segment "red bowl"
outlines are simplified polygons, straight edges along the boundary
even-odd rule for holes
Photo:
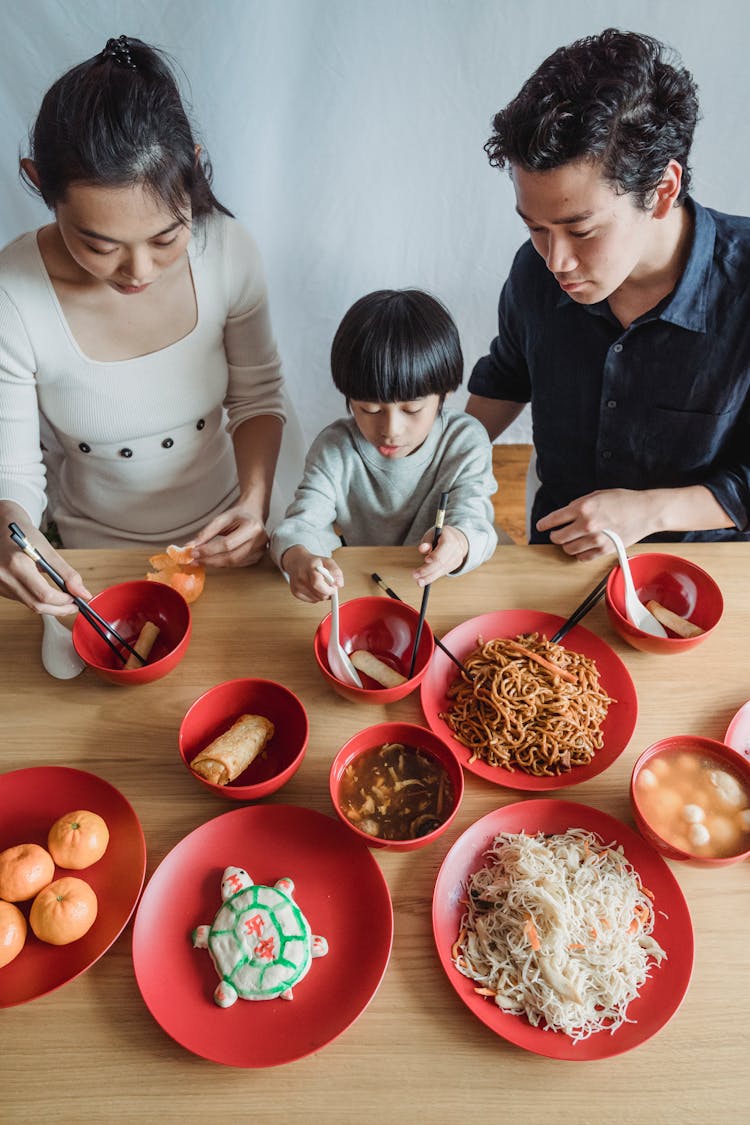
[[[191,635],[191,616],[189,607],[182,595],[168,585],[141,580],[133,580],[108,587],[88,603],[132,645],[137,638],[143,625],[149,620],[158,626],[160,631],[146,664],[128,670],[103,639],[79,612],[72,631],[73,646],[78,654],[102,679],[115,684],[132,685],[145,684],[161,678],[173,670],[185,655]]]
[[[193,759],[209,743],[229,729],[238,718],[247,713],[263,715],[274,724],[275,732],[267,747],[238,778],[224,786],[214,784],[190,770],[192,776],[207,789],[222,798],[237,801],[255,801],[275,792],[297,771],[304,757],[309,737],[309,725],[306,711],[298,697],[289,689],[277,682],[263,679],[245,678],[221,683],[208,690],[192,704],[181,723],[178,740],[181,757],[188,768]]]
[[[723,598],[719,586],[706,571],[686,559],[662,553],[646,553],[630,557],[629,561],[637,594],[643,603],[654,600],[703,629],[703,633],[687,639],[670,633],[666,638],[655,637],[642,631],[632,624],[625,614],[624,583],[620,567],[616,566],[610,574],[606,589],[606,608],[614,630],[631,646],[642,651],[655,654],[668,654],[684,652],[703,642],[720,621],[723,611]]]
[[[659,755],[672,754],[684,754],[698,758],[715,760],[719,767],[725,767],[743,784],[750,806],[750,759],[717,740],[693,735],[677,735],[664,738],[646,749],[637,760],[632,771],[630,786],[630,802],[636,825],[643,836],[656,850],[669,859],[687,862],[693,865],[710,867],[725,866],[750,857],[750,848],[729,856],[713,857],[697,855],[666,840],[647,819],[638,794],[638,781],[644,769]],[[689,803],[687,795],[684,800]]]
[[[347,653],[362,649],[369,651],[403,675],[407,676],[420,613],[408,604],[385,597],[371,596],[353,599],[340,603],[340,642]],[[396,687],[385,688],[360,672],[364,687],[360,688],[343,683],[332,674],[327,660],[327,649],[331,626],[330,614],[319,623],[314,640],[314,655],[322,675],[340,695],[353,702],[380,704],[387,704],[405,697],[419,685],[426,674],[434,649],[434,637],[428,625],[424,623],[417,652],[414,675]]]
[[[361,841],[373,848],[384,848],[397,851],[408,851],[420,848],[432,842],[445,831],[454,819],[462,801],[464,789],[463,770],[456,756],[443,740],[426,728],[413,724],[401,722],[386,722],[369,727],[357,733],[344,744],[333,761],[329,776],[329,788],[334,809],[342,823]],[[349,764],[362,753],[379,747],[388,742],[400,742],[418,749],[433,757],[445,768],[450,782],[453,800],[449,814],[434,831],[415,839],[395,840],[384,840],[366,833],[355,826],[340,809],[339,796],[343,773]]]

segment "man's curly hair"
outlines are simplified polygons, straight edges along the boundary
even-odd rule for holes
[[[696,84],[677,56],[657,40],[645,35],[609,28],[597,36],[588,36],[556,51],[543,62],[512,101],[493,118],[493,133],[484,147],[492,165],[500,168],[516,165],[528,171],[546,171],[579,159],[600,162],[605,177],[621,193],[631,193],[640,207],[647,209],[669,161],[674,158],[683,169],[679,203],[689,190],[691,176],[688,161],[699,110]]]

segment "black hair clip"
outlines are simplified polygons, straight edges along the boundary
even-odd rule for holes
[[[126,35],[122,35],[118,38],[109,38],[100,56],[103,61],[110,58],[119,65],[126,68],[136,69],[136,65],[132,58]]]

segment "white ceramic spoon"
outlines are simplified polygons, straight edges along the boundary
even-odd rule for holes
[[[633,581],[624,545],[618,534],[611,530],[602,529],[603,534],[609,537],[615,547],[624,582],[626,614],[632,624],[642,631],[653,636],[667,638],[667,633],[661,624],[639,599]]]
[[[43,634],[41,654],[42,663],[46,671],[52,676],[59,679],[70,679],[80,674],[86,666],[84,661],[80,658],[73,645],[71,631],[54,616],[42,614]]]
[[[344,683],[361,688],[363,684],[358,673],[340,642],[339,621],[339,609],[338,590],[331,575],[321,564],[315,568],[332,587],[331,604],[332,621],[327,651],[328,664],[333,675]]]

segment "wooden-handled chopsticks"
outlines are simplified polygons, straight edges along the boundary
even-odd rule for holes
[[[551,643],[559,643],[574,626],[578,624],[601,599],[604,595],[609,576],[609,572],[576,608],[550,639]]]
[[[429,582],[424,588],[408,676],[409,680],[413,677],[419,643],[421,639],[431,584]],[[434,550],[438,543],[442,532],[447,506],[449,492],[441,493],[435,521],[434,531],[431,549]]]
[[[473,676],[440,639],[434,637],[435,643],[454,664],[469,680],[473,680]],[[386,584],[379,574],[374,571],[371,575],[372,580],[393,600],[402,601],[398,594]]]
[[[128,658],[112,640],[111,635],[130,654],[138,659],[141,664],[146,664],[146,659],[119,634],[112,624],[102,617],[83,599],[70,593],[62,576],[55,569],[36,549],[28,540],[18,525],[13,522],[8,525],[11,539],[43,572],[47,574],[60,589],[71,596],[74,603],[87,621],[115,653],[124,664]]]

